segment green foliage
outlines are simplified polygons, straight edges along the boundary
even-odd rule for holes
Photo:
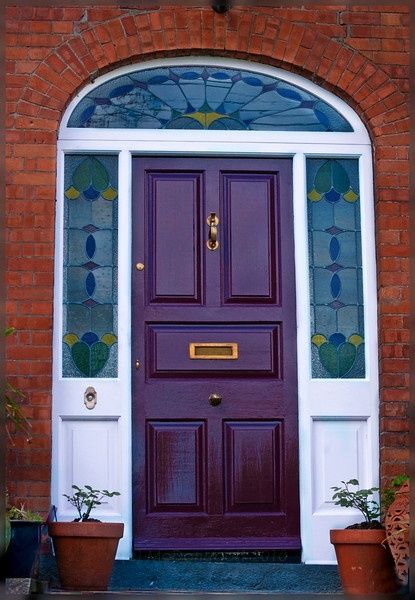
[[[110,498],[114,496],[119,496],[120,492],[110,492],[107,490],[96,490],[91,487],[92,486],[86,485],[82,489],[76,485],[72,485],[72,487],[75,491],[73,495],[63,494],[63,496],[67,498],[71,505],[75,507],[79,516],[75,521],[87,521],[90,517],[91,511],[97,506],[103,504],[102,500],[105,498]]]
[[[396,491],[400,488],[403,483],[409,479],[409,476],[405,474],[400,474],[393,478],[388,487],[385,488],[382,493],[382,497],[381,502],[383,511],[385,514],[389,507],[395,499]]]
[[[340,482],[344,485],[341,487],[332,486],[332,488],[335,492],[331,498],[335,501],[334,503],[343,507],[358,509],[364,517],[366,523],[370,523],[379,519],[381,511],[379,503],[376,500],[369,498],[379,491],[379,488],[375,487],[367,489],[363,489],[351,490],[349,486],[354,486],[358,488],[359,484],[358,480],[352,479],[346,482],[342,481]]]
[[[30,429],[31,425],[27,418],[24,415],[21,408],[21,402],[26,396],[22,391],[13,386],[8,382],[6,382],[4,397],[6,421],[6,429],[9,439],[12,440],[10,428],[10,425],[13,424],[16,430],[24,431],[28,437],[28,442],[30,439]],[[4,330],[4,336],[7,337],[15,332],[15,327],[9,327]]]
[[[13,506],[7,508],[7,515],[10,520],[22,520],[42,522],[43,520],[42,516],[38,513],[36,513],[28,509],[26,510],[22,504],[20,508]]]

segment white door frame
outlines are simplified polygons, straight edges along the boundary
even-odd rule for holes
[[[162,155],[250,156],[293,157],[293,193],[297,322],[300,488],[302,560],[308,563],[335,563],[334,552],[328,540],[328,530],[333,527],[342,527],[356,520],[357,513],[336,507],[330,501],[329,487],[344,477],[341,458],[326,451],[337,435],[342,435],[356,455],[356,475],[364,487],[378,484],[378,374],[377,305],[372,161],[370,139],[362,121],[345,102],[300,76],[272,67],[250,62],[216,57],[183,57],[156,60],[123,67],[105,75],[83,89],[69,105],[63,116],[58,141],[54,310],[52,442],[52,502],[57,506],[59,519],[73,519],[73,513],[61,495],[74,483],[83,484],[89,481],[72,481],[75,476],[102,473],[103,485],[122,492],[121,497],[99,508],[99,519],[125,522],[125,533],[117,554],[118,558],[130,558],[132,553],[131,426],[131,263],[131,172],[132,156],[153,154]],[[303,88],[328,102],[348,120],[354,129],[353,133],[156,130],[67,128],[67,123],[72,110],[89,91],[115,76],[139,69],[172,65],[210,64],[233,68],[245,68],[278,77]],[[62,378],[62,329],[64,156],[72,153],[115,154],[119,155],[119,219],[118,330],[118,378]],[[306,157],[359,158],[361,213],[362,247],[366,374],[364,379],[311,379],[310,304],[308,269],[306,178]],[[93,411],[86,410],[83,400],[85,389],[92,384],[98,392],[98,403]],[[104,453],[95,445],[104,444]]]

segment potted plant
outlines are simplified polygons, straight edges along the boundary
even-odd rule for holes
[[[25,509],[24,505],[18,506],[8,506],[8,495],[6,490],[4,563],[5,569],[5,576],[9,578],[31,578],[41,540],[43,520],[40,514]],[[13,434],[20,431],[26,434],[28,444],[31,440],[30,432],[31,424],[23,413],[21,405],[26,396],[22,391],[7,381],[3,391],[3,399],[5,415],[5,427],[9,442],[14,446]],[[6,327],[3,332],[4,337],[8,337],[16,332],[15,327]]]
[[[334,544],[342,587],[347,594],[354,595],[377,594],[398,592],[399,584],[395,573],[394,562],[389,547],[385,541],[386,537],[385,530],[380,520],[381,511],[379,503],[374,499],[374,495],[378,492],[380,488],[359,489],[359,482],[355,478],[346,482],[342,481],[342,487],[331,487],[334,491],[333,500],[339,506],[358,509],[364,517],[364,521],[349,526],[344,529],[334,529],[330,531],[330,542]]]
[[[71,485],[74,491],[72,495],[64,494],[70,504],[76,508],[78,515],[72,522],[52,522],[48,524],[49,534],[53,541],[59,576],[62,588],[68,590],[101,591],[107,589],[119,540],[123,535],[124,523],[103,522],[91,517],[92,510],[103,503],[103,499],[118,496],[120,492],[110,492],[106,490],[97,490],[88,485],[81,488],[76,485]]]
[[[6,521],[9,527],[9,538],[7,548],[5,555],[5,575],[9,578],[32,578],[36,566],[36,562],[41,541],[42,529],[44,522],[41,515],[25,509],[24,504],[21,507],[11,506],[6,509]]]

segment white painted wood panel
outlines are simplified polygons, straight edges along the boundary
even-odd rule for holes
[[[344,516],[344,509],[335,505],[332,501],[333,491],[330,487],[339,485],[342,480],[347,481],[352,478],[356,478],[364,485],[367,479],[367,470],[364,457],[367,452],[367,443],[366,420],[327,419],[317,418],[312,420],[313,460],[313,515],[324,514],[327,510]]]
[[[118,418],[98,419],[94,418],[82,419],[64,418],[61,420],[60,451],[62,468],[57,509],[62,520],[71,520],[78,516],[75,510],[63,496],[64,493],[71,495],[73,491],[71,487],[74,483],[80,487],[87,485],[100,490],[118,491],[121,486],[120,476],[119,429]],[[115,496],[94,510],[93,516],[101,520],[117,521],[121,519],[120,504],[120,498]]]

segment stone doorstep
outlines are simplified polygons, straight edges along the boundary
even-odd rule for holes
[[[337,594],[342,591],[336,565],[309,565],[288,563],[252,562],[203,561],[135,559],[133,560],[116,560],[109,586],[109,592],[126,593],[132,592],[152,594],[156,593],[231,594],[257,594],[298,594]],[[50,591],[60,591],[58,574],[54,557],[43,557],[40,567],[40,579],[50,582]]]
[[[310,593],[290,594],[279,592],[178,592],[152,591],[109,591],[103,592],[95,591],[72,591],[50,590],[39,595],[35,594],[33,598],[47,598],[60,595],[67,597],[86,597],[90,596],[97,600],[113,596],[121,598],[124,596],[132,596],[137,597],[143,600],[264,600],[264,598],[277,598],[281,600],[286,597],[289,600],[301,600],[306,597],[309,600],[320,600],[323,598],[347,598],[340,592],[334,593],[330,592],[319,594]],[[388,595],[384,600],[396,600]],[[400,595],[399,600],[403,600]]]

